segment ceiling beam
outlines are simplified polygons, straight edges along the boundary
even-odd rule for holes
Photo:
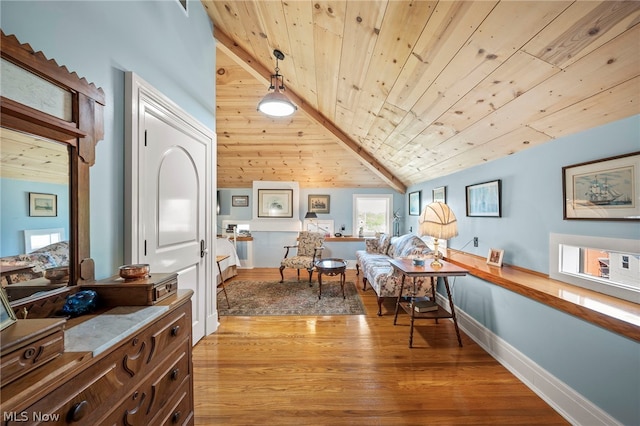
[[[287,87],[286,92],[287,97],[303,111],[307,117],[327,131],[331,135],[336,138],[338,142],[351,152],[369,169],[395,190],[404,194],[407,189],[406,185],[402,182],[360,145],[343,132],[336,126],[291,89]],[[214,36],[217,41],[216,46],[259,81],[270,86],[272,71],[263,66],[247,52],[238,45],[229,37],[214,27]]]

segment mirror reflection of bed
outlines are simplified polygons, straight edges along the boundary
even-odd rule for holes
[[[220,262],[220,267],[222,274],[223,282],[237,275],[237,268],[241,266],[240,260],[238,256],[236,248],[233,241],[225,237],[218,237],[216,241],[216,256],[223,256],[227,255],[230,256]],[[221,282],[218,277],[218,282]]]
[[[0,136],[1,157],[0,172],[1,203],[2,207],[0,258],[0,282],[10,301],[15,301],[45,291],[54,290],[67,285],[69,260],[69,156],[68,147],[59,143],[1,127]],[[30,200],[30,195],[35,193],[55,197],[56,202],[55,209],[46,213],[34,213]]]

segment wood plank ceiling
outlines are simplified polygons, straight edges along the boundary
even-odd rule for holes
[[[407,186],[449,174],[640,112],[640,1],[324,1],[233,1],[201,0],[214,24],[214,36],[218,39],[216,89],[218,149],[218,188],[251,187],[254,180],[296,180],[302,188],[389,187],[405,193]],[[256,104],[265,94],[275,66],[274,48],[282,51],[286,58],[278,64],[285,79],[286,93],[299,109],[292,117],[274,120],[256,112]]]

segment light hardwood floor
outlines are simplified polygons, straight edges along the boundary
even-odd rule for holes
[[[564,425],[569,424],[549,406],[463,333],[463,348],[458,347],[454,327],[450,320],[440,320],[438,325],[428,319],[416,322],[413,350],[408,348],[408,315],[402,314],[393,326],[393,303],[384,303],[382,317],[377,316],[376,296],[370,288],[363,293],[361,282],[353,270],[348,270],[347,281],[356,282],[367,311],[367,315],[329,316],[221,317],[218,331],[200,341],[194,349],[195,425],[503,425],[507,424],[536,425]],[[240,279],[279,280],[278,269],[240,270],[238,277],[227,282],[227,286]],[[286,276],[295,277],[295,271],[285,270]],[[328,281],[327,285],[339,285]]]

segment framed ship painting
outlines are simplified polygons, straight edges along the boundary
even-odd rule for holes
[[[622,155],[563,167],[563,185],[564,219],[569,220],[579,219],[586,220],[640,220],[640,175],[640,151]]]

